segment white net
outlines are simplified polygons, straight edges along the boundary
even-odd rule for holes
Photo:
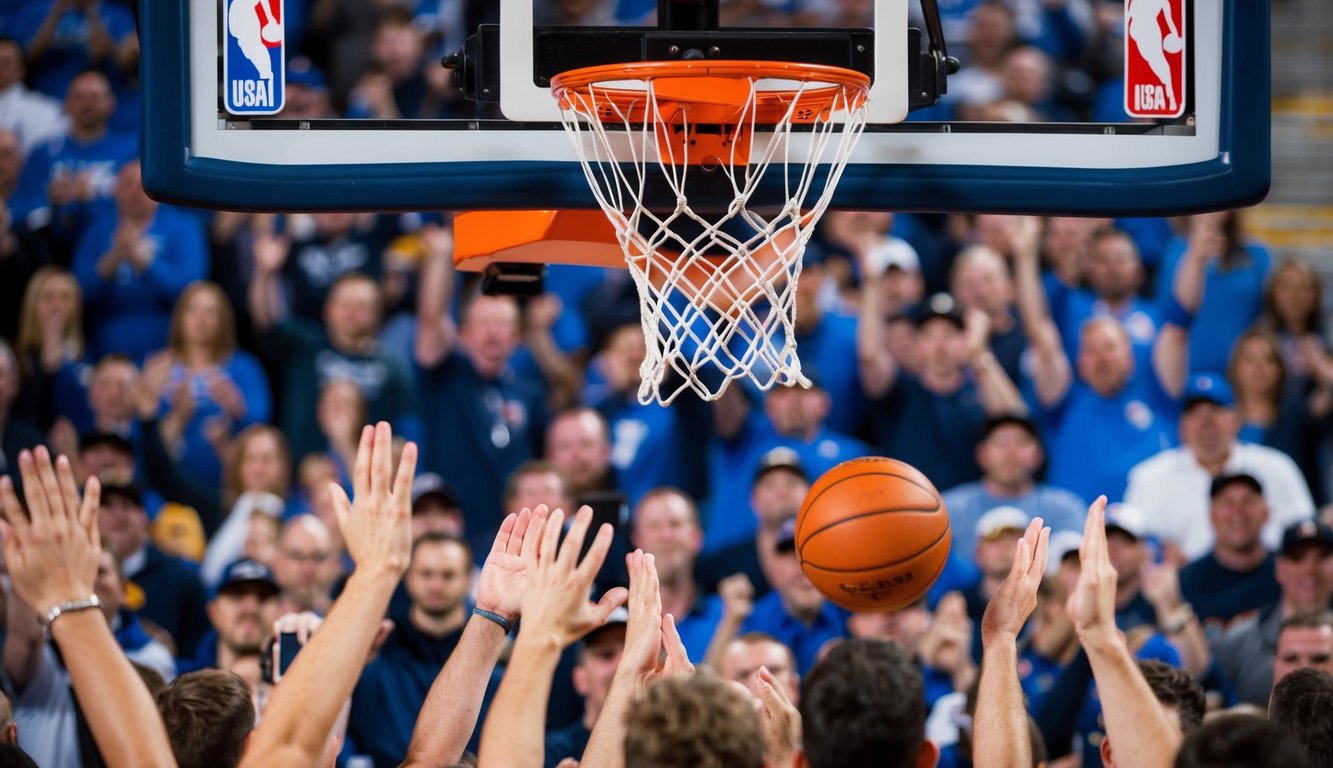
[[[781,79],[752,73],[691,90],[730,90],[725,122],[719,121],[717,103],[679,98],[681,78],[635,74],[633,80],[597,81],[575,87],[554,83],[564,120],[597,201],[612,223],[640,297],[647,354],[641,368],[640,402],[667,404],[690,389],[706,400],[716,400],[734,380],[748,379],[764,391],[777,383],[809,386],[797,354],[795,292],[806,244],[828,203],[866,121],[864,92],[869,83]],[[646,198],[654,194],[660,207],[650,208]]]

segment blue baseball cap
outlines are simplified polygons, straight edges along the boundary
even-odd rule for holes
[[[327,90],[326,80],[322,72],[306,56],[296,56],[286,63],[286,81],[288,85],[300,85],[316,91]]]
[[[1188,382],[1183,396],[1184,410],[1188,410],[1193,406],[1199,403],[1210,403],[1225,408],[1234,408],[1235,404],[1232,391],[1224,376],[1210,373],[1199,373],[1191,377]]]

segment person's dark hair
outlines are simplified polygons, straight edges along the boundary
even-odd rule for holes
[[[1333,719],[1328,715],[1333,709],[1333,678],[1326,672],[1313,668],[1302,668],[1289,673],[1278,682],[1273,691],[1269,709],[1270,720],[1288,729],[1299,741],[1311,768],[1333,768]]]
[[[1176,757],[1175,768],[1304,768],[1308,764],[1295,736],[1285,728],[1263,718],[1245,714],[1230,714],[1214,718],[1187,736]]]
[[[1321,334],[1321,318],[1323,297],[1322,282],[1318,273],[1306,262],[1298,258],[1286,258],[1279,262],[1270,272],[1263,288],[1261,314],[1254,324],[1257,329],[1276,334],[1285,333],[1295,335],[1310,333]],[[1286,327],[1277,308],[1276,285],[1278,278],[1286,272],[1296,272],[1313,292],[1312,306],[1300,320],[1300,327],[1292,328]]]
[[[0,768],[38,768],[38,764],[23,750],[19,746],[6,743],[0,743]]]
[[[431,531],[422,534],[413,541],[411,553],[414,560],[417,551],[423,544],[436,544],[451,543],[460,546],[466,552],[469,567],[475,564],[472,549],[465,540],[451,533],[440,531]]]
[[[1138,662],[1139,669],[1147,681],[1154,696],[1161,705],[1174,707],[1178,713],[1182,732],[1187,735],[1202,726],[1206,705],[1204,690],[1187,672],[1158,660],[1144,660]]]
[[[922,675],[912,659],[894,644],[884,640],[857,638],[838,643],[809,673],[802,688],[799,709],[802,717],[804,752],[811,768],[828,768],[857,765],[877,765],[891,768],[915,765],[925,737],[925,707]]]
[[[209,668],[179,676],[157,696],[157,704],[164,720],[174,755],[180,768],[231,768],[239,764],[248,736],[255,726],[256,716],[248,685],[235,673]]]
[[[764,741],[762,728],[754,706],[732,687],[709,674],[698,674],[686,679],[667,679],[651,685],[640,700],[632,705],[628,714],[624,751],[626,768],[761,768],[764,758]]]
[[[161,691],[164,690],[167,684],[162,674],[155,669],[139,663],[131,661],[132,666],[151,695],[156,698]]]

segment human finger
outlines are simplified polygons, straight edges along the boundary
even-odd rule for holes
[[[47,529],[51,513],[49,509],[46,496],[42,489],[41,482],[32,452],[26,450],[19,453],[20,474],[22,478],[27,505],[27,515],[32,527],[40,531]]]
[[[579,577],[591,582],[601,567],[612,542],[614,532],[610,524],[604,523],[599,529],[595,538],[586,555],[575,571]],[[656,584],[656,573],[654,568],[652,577],[654,588]],[[651,555],[647,555],[646,559],[651,559]]]
[[[339,483],[329,482],[329,489],[339,531],[345,534],[351,513],[351,501]]]
[[[526,532],[521,541],[519,554],[527,561],[535,563],[547,519],[547,514],[545,505],[539,505],[531,514]]]
[[[418,448],[415,442],[410,441],[405,444],[400,457],[397,474],[394,482],[393,491],[394,499],[401,506],[401,510],[410,515],[411,509],[412,485],[415,477],[418,454]],[[392,462],[392,450],[391,446],[388,450],[390,466]]]
[[[544,565],[554,561],[558,545],[561,528],[564,518],[563,510],[556,509],[547,519],[542,531],[540,545],[537,550],[538,561]]]
[[[354,464],[352,479],[353,483],[353,493],[355,497],[366,497],[370,492],[371,485],[370,478],[371,472],[370,467],[375,431],[373,427],[368,424],[363,427]]]
[[[513,535],[517,519],[519,515],[515,513],[509,513],[502,522],[493,542],[491,552],[492,555],[499,554],[507,551],[511,539]],[[529,514],[528,510],[524,509],[521,514],[525,515]]]
[[[98,523],[98,517],[100,510],[100,499],[101,489],[100,480],[95,476],[89,476],[86,483],[78,514],[78,524],[85,532],[90,542],[100,548],[100,529]]]
[[[388,496],[393,480],[392,464],[393,460],[392,437],[392,431],[387,422],[380,421],[374,428],[373,447],[370,459],[371,483],[371,497],[380,500]]]
[[[628,590],[623,587],[615,587],[606,592],[598,602],[592,606],[592,613],[597,626],[601,626],[613,610],[625,604],[629,594]]]
[[[29,519],[18,500],[12,480],[7,476],[0,476],[0,511],[10,527],[12,532],[17,532],[21,538],[27,538],[29,525]]]
[[[1039,580],[1044,576],[1048,562],[1049,552],[1049,541],[1051,533],[1051,528],[1047,527],[1043,527],[1040,532],[1032,562],[1028,573]]]

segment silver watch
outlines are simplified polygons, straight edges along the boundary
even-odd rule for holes
[[[101,603],[97,595],[93,594],[86,598],[64,602],[54,606],[44,618],[39,617],[39,622],[42,626],[49,627],[62,614],[101,607]]]

